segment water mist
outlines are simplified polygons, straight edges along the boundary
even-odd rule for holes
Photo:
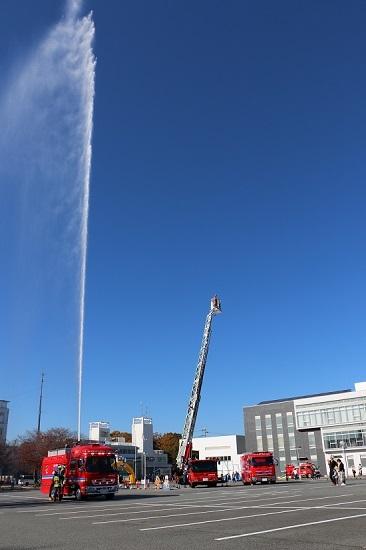
[[[77,431],[79,440],[81,435],[81,408],[84,349],[85,292],[88,234],[89,193],[92,150],[93,111],[95,82],[95,59],[92,47],[95,29],[91,14],[81,16],[81,0],[68,0],[64,17],[50,30],[42,41],[16,69],[0,99],[0,125],[2,129],[0,139],[1,177],[8,194],[21,197],[18,201],[21,205],[17,225],[23,233],[18,240],[27,241],[28,255],[32,264],[42,258],[42,268],[37,268],[41,274],[45,261],[57,274],[57,280],[72,266],[77,278],[73,283],[73,288],[77,287],[78,316],[77,327]]]

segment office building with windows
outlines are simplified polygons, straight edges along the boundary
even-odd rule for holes
[[[8,405],[9,401],[4,400],[0,400],[0,443],[5,443],[6,441],[7,434],[8,418],[9,412]]]
[[[295,421],[295,398],[285,398],[271,401],[264,401],[256,405],[244,408],[244,424],[246,440],[246,452],[267,451],[273,452],[274,456],[278,461],[278,475],[284,474],[286,464],[297,464],[301,460],[309,459],[317,465],[325,473],[326,469],[320,431],[315,429],[308,432],[298,430]]]
[[[286,398],[270,401],[264,401],[256,405],[244,408],[244,422],[247,452],[254,451],[272,451],[278,460],[279,473],[284,473],[286,463],[292,463],[296,464],[300,461],[309,460],[318,466],[322,474],[327,473],[327,462],[331,455],[344,460],[348,476],[352,474],[352,467],[360,464],[366,469],[366,382],[355,383],[355,390],[344,390],[313,395]]]

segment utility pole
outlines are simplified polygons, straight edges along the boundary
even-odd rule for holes
[[[41,422],[42,404],[43,392],[44,374],[42,371],[41,378],[40,395],[39,402],[38,421],[37,430],[37,434],[40,434]]]

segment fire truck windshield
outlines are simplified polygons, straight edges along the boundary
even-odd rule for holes
[[[193,472],[217,472],[217,465],[216,461],[198,461],[193,463],[190,467]]]
[[[271,456],[266,456],[264,457],[254,457],[251,459],[252,465],[252,466],[257,467],[262,466],[266,466],[273,465],[273,457]]]
[[[115,460],[114,456],[89,456],[86,460],[86,471],[92,473],[105,473],[103,474],[112,473],[115,471]]]

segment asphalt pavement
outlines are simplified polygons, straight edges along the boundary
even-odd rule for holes
[[[345,486],[334,487],[324,480],[304,480],[265,486],[245,487],[240,483],[226,487],[208,488],[202,487],[165,490],[131,490],[121,489],[114,501],[106,501],[102,497],[80,502],[65,499],[60,503],[51,503],[36,489],[0,493],[0,548],[8,550],[33,549],[112,549],[123,548],[129,550],[207,550],[260,549],[333,550],[366,549],[366,480],[351,479]]]

